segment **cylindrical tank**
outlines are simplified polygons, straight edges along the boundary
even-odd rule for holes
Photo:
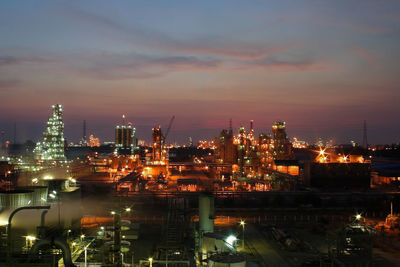
[[[244,256],[240,254],[234,254],[223,252],[225,253],[218,253],[211,256],[208,261],[208,266],[213,267],[245,267],[246,265],[246,261]]]
[[[29,205],[33,195],[33,190],[13,190],[9,191],[1,191],[0,194],[0,210],[8,209],[12,209],[20,207]]]
[[[214,199],[212,195],[210,194],[203,194],[199,196],[199,228],[202,233],[213,232],[214,230]]]
[[[46,186],[27,186],[23,187],[18,187],[17,190],[26,190],[33,191],[31,202],[32,205],[39,205],[43,203],[42,199],[47,199],[48,191],[48,187]]]

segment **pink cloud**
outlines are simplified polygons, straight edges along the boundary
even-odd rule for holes
[[[376,53],[369,51],[357,45],[353,47],[352,50],[356,55],[363,59],[365,59],[370,67],[376,67],[377,63],[377,57]]]

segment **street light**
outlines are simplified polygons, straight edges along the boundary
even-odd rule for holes
[[[241,219],[240,224],[242,227],[242,249],[246,248],[245,247],[244,243],[245,241],[244,242],[245,236],[244,238],[245,224],[246,224],[244,220],[242,220]]]
[[[29,235],[25,237],[26,239],[26,247],[28,250],[31,246],[32,248],[32,244],[34,240],[35,242],[36,238],[37,237]]]
[[[84,266],[87,267],[87,246],[85,246],[84,249]]]
[[[234,242],[237,241],[237,237],[233,235],[229,235],[225,240],[226,243],[232,248],[234,248]]]
[[[150,267],[152,267],[153,258],[150,257],[148,260],[150,264]]]
[[[359,221],[362,217],[361,214],[356,214],[355,218],[357,218],[355,219]]]

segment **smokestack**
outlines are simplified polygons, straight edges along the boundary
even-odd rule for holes
[[[4,139],[5,135],[5,131],[3,129],[1,132],[1,136],[0,147],[3,148],[5,147],[5,137]]]
[[[86,120],[84,120],[83,123],[83,137],[82,138],[85,143],[86,141],[86,137],[87,139],[86,132]]]
[[[17,125],[15,121],[14,126],[14,144],[16,144],[17,136]]]

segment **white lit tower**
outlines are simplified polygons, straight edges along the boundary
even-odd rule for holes
[[[132,154],[136,153],[138,149],[137,144],[137,139],[135,135],[136,130],[132,125],[132,123],[126,123],[126,117],[124,114],[122,117],[123,121],[122,125],[119,125],[115,127],[115,145],[116,149],[119,153],[126,154]]]
[[[65,141],[63,131],[64,131],[63,114],[63,110],[61,104],[57,104],[52,106],[52,116],[50,116],[47,122],[46,130],[43,134],[43,141],[38,143],[37,144],[35,151],[38,157],[39,161],[66,161],[64,146]]]

